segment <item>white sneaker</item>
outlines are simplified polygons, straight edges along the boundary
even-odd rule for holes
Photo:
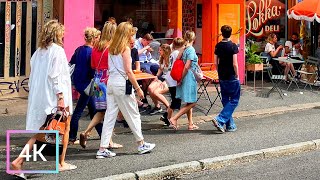
[[[107,149],[106,149],[103,151],[98,150],[96,156],[97,160],[98,159],[108,158],[116,156],[116,153],[114,153],[110,151]]]
[[[143,154],[149,152],[153,149],[155,149],[153,148],[157,145],[154,144],[145,142],[142,146],[138,147],[138,152],[139,154]]]

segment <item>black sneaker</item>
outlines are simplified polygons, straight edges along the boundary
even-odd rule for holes
[[[139,106],[139,112],[142,113],[147,111],[152,107],[150,105],[144,106],[143,104],[140,108]]]
[[[162,116],[161,115],[160,120],[164,122],[164,126],[170,126],[170,121],[166,118]]]
[[[150,115],[154,115],[158,113],[161,113],[163,111],[161,107],[154,107],[149,113]]]

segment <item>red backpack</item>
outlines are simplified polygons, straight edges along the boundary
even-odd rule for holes
[[[173,64],[170,74],[172,78],[173,79],[178,82],[180,82],[182,79],[182,75],[183,69],[185,65],[183,61],[184,60],[178,59],[177,58]]]

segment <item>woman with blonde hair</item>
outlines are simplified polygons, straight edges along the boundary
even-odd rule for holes
[[[92,52],[91,61],[91,67],[96,70],[96,74],[100,74],[101,78],[100,82],[104,82],[106,85],[108,78],[107,72],[108,66],[108,48],[111,42],[113,37],[116,30],[117,24],[113,22],[107,21],[104,26],[102,32],[100,40],[96,44],[93,48]],[[80,144],[84,149],[86,146],[86,142],[89,135],[91,131],[95,126],[103,121],[106,109],[106,107],[101,109],[97,108],[96,109],[97,113],[94,116],[87,128],[84,132],[80,134]],[[114,148],[120,148],[123,146],[122,145],[114,143],[113,142],[111,138],[109,147]],[[103,95],[106,96],[106,94]]]
[[[183,60],[185,64],[182,75],[182,80],[178,84],[176,91],[176,98],[178,98],[182,100],[182,101],[186,103],[186,105],[179,110],[179,112],[169,119],[170,123],[173,127],[173,128],[177,130],[177,128],[178,130],[177,121],[183,114],[187,114],[187,117],[189,122],[188,129],[191,130],[198,129],[199,127],[193,124],[192,117],[192,108],[196,105],[197,97],[197,82],[194,75],[192,71],[192,69],[196,68],[196,66],[198,62],[198,58],[195,51],[194,47],[192,46],[194,42],[196,37],[194,32],[192,31],[187,31],[184,36],[184,38],[186,42],[185,49],[182,55],[182,60]]]
[[[278,55],[283,49],[284,48],[283,45],[281,45],[276,48],[275,47],[276,43],[278,42],[277,37],[278,36],[274,33],[272,33],[268,36],[267,40],[268,42],[265,47],[265,51],[264,52],[268,54],[271,58],[270,61],[273,66],[279,66],[279,65],[284,67],[284,74],[288,83],[290,83],[288,76],[289,71],[291,70],[291,71],[296,78],[297,76],[297,74],[292,63],[281,62],[274,60],[271,59],[278,56]]]
[[[169,103],[163,94],[167,93],[169,90],[168,86],[165,80],[166,80],[167,74],[168,76],[170,62],[169,61],[169,57],[171,53],[171,49],[170,45],[166,44],[162,44],[159,49],[160,58],[159,62],[159,66],[160,66],[156,75],[158,78],[156,79],[149,85],[148,90],[150,96],[153,102],[155,107],[148,113],[152,115],[162,111],[159,101],[163,103],[166,107],[167,108],[169,108]]]
[[[52,117],[52,112],[55,108],[60,110],[65,109],[69,114],[65,123],[65,134],[63,135],[62,142],[63,145],[62,152],[59,158],[59,171],[64,171],[78,168],[71,164],[65,163],[65,157],[68,145],[70,124],[70,116],[72,113],[72,101],[71,82],[69,68],[67,58],[63,48],[64,26],[56,20],[51,20],[44,25],[39,40],[39,47],[33,55],[30,62],[31,72],[29,78],[29,88],[28,105],[26,121],[26,130],[37,130],[42,129],[46,126],[45,123],[47,119]],[[24,161],[24,157],[20,156],[11,163],[13,170],[22,170],[22,165]],[[27,143],[31,148],[41,134],[37,134],[30,139]],[[26,178],[23,173],[13,174],[22,178]]]
[[[109,143],[119,110],[121,111],[129,126],[133,133],[138,144],[138,153],[143,154],[151,151],[155,146],[155,144],[145,142],[142,134],[141,123],[141,119],[138,107],[132,87],[137,91],[137,95],[141,98],[143,98],[144,94],[136,80],[132,70],[131,63],[130,49],[129,45],[130,39],[133,34],[133,28],[131,24],[127,22],[122,22],[117,28],[114,36],[109,48],[108,62],[109,78],[107,86],[108,86],[107,101],[108,107],[107,109],[103,126],[102,136],[99,150],[97,151],[96,158],[106,158],[115,156],[116,154],[107,149],[109,145]]]
[[[69,143],[73,143],[76,141],[79,124],[79,121],[84,110],[86,106],[88,106],[89,114],[91,119],[93,118],[96,112],[95,104],[93,98],[85,94],[84,91],[89,84],[94,75],[94,70],[92,69],[90,64],[91,60],[92,48],[95,42],[96,37],[98,29],[93,28],[89,27],[84,30],[84,36],[85,44],[77,48],[74,53],[71,59],[70,63],[75,64],[75,68],[74,72],[72,76],[73,82],[76,89],[80,94],[78,101],[71,120],[69,138]],[[101,136],[102,128],[102,123],[95,126],[99,136]]]

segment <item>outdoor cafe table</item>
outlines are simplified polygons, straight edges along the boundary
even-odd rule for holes
[[[213,106],[216,102],[219,97],[221,101],[221,97],[219,87],[218,89],[219,83],[218,73],[216,70],[212,70],[210,71],[203,71],[203,78],[200,82],[200,87],[199,85],[198,91],[199,95],[197,101],[197,103],[203,94],[205,97],[209,102],[209,108],[206,108],[198,104],[196,105],[206,110],[205,115],[208,115],[209,112]],[[208,85],[212,82],[213,83],[215,88],[217,92],[217,94],[213,101],[212,99],[211,99],[207,90]]]
[[[276,58],[271,58],[274,60],[281,62],[296,64],[303,64],[304,62],[305,61],[295,59],[288,57],[280,57]],[[291,79],[289,86],[288,84],[287,90],[289,89],[293,81],[295,83],[298,89],[299,89],[299,87],[296,81],[294,81],[294,78],[293,79],[292,77],[292,81]],[[293,71],[292,73],[290,69],[290,74],[294,77],[293,73]],[[299,70],[301,67],[301,66],[297,69]]]
[[[137,81],[140,80],[142,80],[153,79],[157,77],[153,75],[148,73],[141,72],[139,73],[135,73],[134,75]]]

